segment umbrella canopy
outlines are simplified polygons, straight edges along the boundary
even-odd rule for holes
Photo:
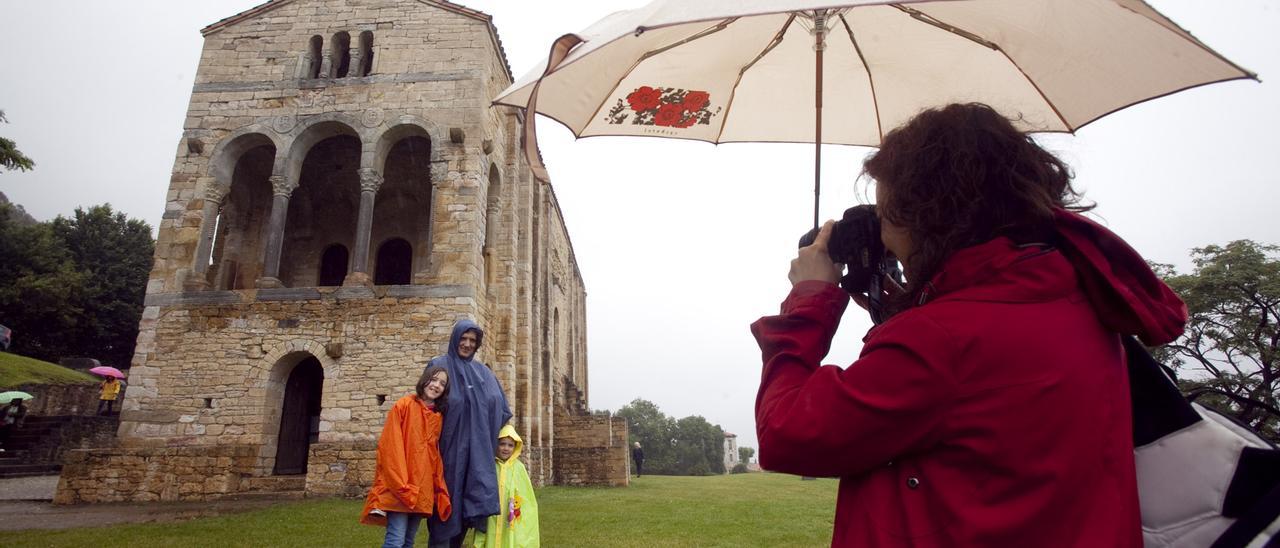
[[[25,402],[30,402],[34,397],[28,393],[20,391],[8,391],[0,393],[0,405],[6,405],[15,400],[22,400]]]
[[[884,134],[926,108],[961,102],[985,102],[1010,117],[1024,131],[1071,132],[1100,117],[1136,103],[1200,85],[1256,75],[1229,62],[1140,0],[955,0],[920,2],[777,0],[689,1],[659,0],[641,8],[612,14],[581,32],[558,39],[548,61],[527,74],[497,97],[494,103],[526,108],[559,121],[579,137],[602,135],[656,136],[714,142],[807,142],[878,146]],[[536,175],[546,178],[535,149],[527,150]],[[526,147],[533,147],[533,116],[526,120]]]
[[[108,366],[99,366],[90,369],[89,372],[98,375],[106,377],[112,377],[121,379],[126,376],[121,371],[116,368]]]

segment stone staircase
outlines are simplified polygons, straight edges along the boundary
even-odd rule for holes
[[[247,489],[234,494],[231,498],[240,499],[301,499],[305,497],[306,478],[305,474],[293,475],[269,476],[245,478],[243,486]]]
[[[95,445],[114,437],[114,429],[118,422],[117,417],[51,416],[37,416],[27,415],[24,425],[11,433],[0,456],[0,477],[20,477],[58,474],[61,469],[62,454],[68,449],[86,445]]]

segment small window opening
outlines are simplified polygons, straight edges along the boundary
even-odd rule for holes
[[[204,408],[208,409],[212,409],[213,407],[213,398],[204,398]]]
[[[333,69],[332,78],[343,78],[348,75],[350,68],[350,37],[348,33],[344,31],[335,34],[331,40]]]
[[[377,394],[376,397],[377,405],[381,406],[385,403],[387,395],[383,394]]]
[[[361,61],[361,66],[357,68],[357,76],[366,76],[371,74],[373,63],[373,35],[372,31],[362,31],[359,40],[360,41]]]
[[[384,242],[378,249],[374,280],[375,285],[410,285],[412,258],[412,249],[409,243],[401,238],[394,238]]]
[[[307,77],[311,79],[315,79],[320,77],[320,71],[322,63],[322,37],[318,35],[311,36],[309,47],[309,58],[310,64],[307,73]]]
[[[318,286],[338,286],[342,284],[348,270],[349,253],[346,247],[340,244],[332,244],[323,251],[318,279]]]

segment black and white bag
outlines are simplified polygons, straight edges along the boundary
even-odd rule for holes
[[[1280,449],[1237,422],[1210,409],[1185,400],[1167,372],[1135,338],[1125,336],[1124,340],[1129,372],[1133,410],[1134,442],[1144,541],[1145,547],[1206,547],[1219,548],[1280,546]]]

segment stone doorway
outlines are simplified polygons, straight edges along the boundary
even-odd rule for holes
[[[307,460],[310,446],[318,437],[323,386],[323,369],[319,361],[313,356],[309,356],[294,367],[286,382],[281,414],[274,471],[276,475],[306,474]]]

